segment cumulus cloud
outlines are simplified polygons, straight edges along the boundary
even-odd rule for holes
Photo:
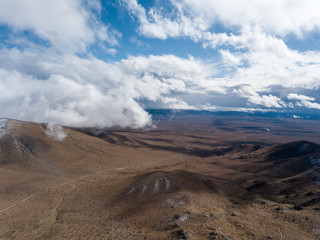
[[[315,98],[299,94],[291,93],[286,97],[291,100],[295,100],[298,101],[294,104],[296,104],[296,106],[309,108],[310,109],[320,109],[320,104],[313,101],[317,100]]]
[[[236,1],[230,0],[218,0],[214,1],[208,0],[171,0],[171,11],[162,8],[159,2],[154,6],[147,10],[135,0],[131,0],[127,1],[121,0],[123,4],[130,12],[133,16],[137,18],[140,24],[139,30],[141,34],[150,37],[165,39],[169,37],[176,37],[188,36],[195,40],[202,39],[205,34],[216,24],[221,24],[228,28],[258,27],[269,33],[283,36],[292,33],[298,36],[305,32],[311,31],[320,28],[320,17],[317,10],[320,9],[320,4],[317,0],[295,1],[280,0],[260,1],[240,0]]]
[[[191,106],[184,101],[183,99],[174,97],[164,97],[161,99],[163,103],[167,105],[168,108],[173,109],[180,109],[189,110],[193,110],[198,109],[194,106]]]
[[[158,2],[147,10],[135,0],[129,1],[120,1],[137,20],[140,24],[138,31],[144,36],[162,39],[188,37],[194,41],[202,44],[204,48],[218,49],[221,57],[220,68],[224,74],[208,84],[207,89],[214,85],[215,90],[220,88],[222,94],[226,94],[226,89],[236,86],[248,86],[262,98],[252,96],[248,99],[251,104],[255,102],[265,106],[283,107],[287,105],[277,96],[276,87],[291,89],[304,89],[315,90],[320,88],[320,51],[299,51],[290,49],[282,38],[288,34],[294,34],[298,36],[305,32],[319,30],[320,24],[320,17],[315,9],[319,9],[320,2],[315,0],[308,0],[304,2],[295,1],[290,3],[286,0],[258,1],[243,0],[239,1],[225,0],[212,1],[208,0],[170,0],[173,11],[160,7]],[[221,32],[215,32],[216,24],[221,24],[227,29],[231,29],[231,33]],[[266,94],[260,94],[269,91],[273,89],[274,93]]]
[[[287,106],[285,102],[278,97],[274,96],[270,94],[268,95],[264,95],[260,96],[257,92],[253,91],[251,88],[247,87],[244,87],[238,90],[233,90],[233,93],[237,94],[238,96],[243,97],[248,99],[248,103],[256,105],[259,105],[270,108],[274,107],[275,108],[280,108],[285,107]]]
[[[228,50],[224,50],[222,49],[218,52],[220,53],[222,58],[222,62],[227,66],[236,66],[241,65],[242,61],[241,56],[237,56],[237,55],[232,53]]]
[[[277,87],[289,89],[304,89],[315,90],[320,87],[320,83],[319,79],[320,73],[320,59],[319,51],[312,51],[300,52],[289,48],[282,39],[266,34],[259,29],[245,28],[238,35],[230,34],[223,34],[218,43],[213,36],[212,40],[215,48],[217,43],[221,46],[232,47],[235,49],[231,52],[226,50],[219,50],[223,57],[223,64],[235,68],[232,72],[223,77],[229,85],[235,85],[237,82],[240,85],[249,85],[255,92],[275,91]]]
[[[274,33],[282,36],[291,33],[299,35],[303,32],[320,28],[320,17],[317,10],[320,8],[320,3],[316,0],[296,1],[278,0],[260,1],[240,0],[236,1],[230,0],[218,0],[214,1],[206,0],[183,0],[181,1],[171,1],[180,4],[184,10],[186,12],[192,16],[201,16],[201,18],[206,18],[209,23],[214,23],[218,21],[228,27],[239,26],[237,27],[250,26],[257,26],[264,30],[265,32]]]
[[[0,51],[0,62],[0,100],[1,112],[4,116],[32,121],[57,123],[70,126],[103,126],[142,127],[151,123],[151,118],[143,107],[143,101],[163,102],[165,106],[177,107],[188,106],[183,100],[176,99],[170,95],[179,92],[189,93],[203,91],[205,82],[210,82],[212,67],[196,59],[184,59],[171,55],[130,57],[117,62],[107,63],[93,57],[89,59],[83,59],[73,55],[44,55],[13,49]],[[32,63],[33,68],[28,68],[28,63]]]
[[[299,94],[291,93],[287,96],[288,99],[293,100],[299,100],[314,101],[315,99],[315,98]]]
[[[269,108],[273,107],[277,108],[281,108],[286,106],[286,104],[279,98],[270,94],[268,95],[264,95],[260,96],[258,95],[254,96],[250,96],[248,99],[249,102],[254,104],[261,105],[265,107],[269,107]]]
[[[94,43],[97,40],[105,42],[111,45],[117,45],[120,33],[101,23],[97,17],[97,13],[93,14],[89,9],[94,9],[99,12],[101,7],[99,1],[93,0],[88,1],[87,9],[81,0],[57,0],[53,1],[33,0],[18,0],[14,1],[8,0],[1,0],[0,17],[0,23],[5,24],[13,28],[14,32],[30,31],[42,39],[49,42],[53,48],[60,51],[67,52],[81,52],[85,51],[87,46]]]
[[[135,0],[120,0],[121,4],[126,7],[132,16],[137,19],[140,25],[139,29],[139,33],[145,36],[154,38],[158,38],[164,40],[170,37],[175,38],[186,36],[190,37],[194,40],[198,40],[203,30],[205,30],[210,26],[205,23],[204,19],[197,17],[186,17],[184,14],[184,10],[181,8],[179,3],[175,1],[170,1],[174,8],[174,11],[171,12],[165,11],[160,6],[151,7],[148,11],[141,5]]]
[[[132,15],[136,16],[140,23],[139,32],[143,35],[160,39],[185,37],[189,37],[197,42],[201,42],[205,48],[218,48],[226,71],[232,66],[235,70],[231,76],[225,75],[224,80],[232,86],[237,82],[243,84],[250,84],[258,91],[277,85],[289,88],[298,88],[317,89],[320,85],[319,76],[320,62],[319,51],[312,51],[300,52],[289,48],[279,36],[291,33],[299,35],[302,31],[311,31],[320,27],[320,17],[316,10],[320,8],[320,2],[315,0],[309,0],[305,2],[293,1],[288,8],[288,1],[250,1],[246,0],[236,1],[183,0],[179,1],[172,0],[171,4],[174,10],[170,11],[154,6],[147,10],[135,0],[123,1]],[[232,33],[214,33],[216,23],[224,24],[224,26],[238,29]]]
[[[113,55],[117,54],[118,51],[114,48],[107,48],[105,49],[106,53],[107,53],[111,55]]]
[[[151,118],[145,110],[144,102],[161,102],[161,107],[179,109],[224,109],[218,106],[224,103],[215,101],[199,102],[197,96],[209,98],[216,95],[235,95],[246,100],[250,108],[260,106],[270,108],[285,108],[289,106],[281,97],[267,92],[271,85],[281,85],[285,86],[290,82],[282,81],[265,81],[257,75],[249,76],[251,70],[247,68],[224,77],[215,77],[217,71],[216,66],[191,57],[187,59],[169,55],[132,56],[115,62],[105,62],[94,57],[86,58],[81,58],[74,55],[61,55],[13,49],[1,49],[0,54],[0,103],[2,116],[32,121],[57,123],[69,126],[102,126],[141,127],[151,124]],[[313,100],[305,96],[289,94],[287,100]],[[317,108],[317,103],[300,101],[299,106],[310,108]],[[303,87],[306,82],[296,82],[297,86]]]
[[[306,100],[303,100],[295,104],[298,106],[305,107],[311,109],[320,109],[320,104],[315,102],[311,102]]]

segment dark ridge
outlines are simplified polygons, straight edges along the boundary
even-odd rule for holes
[[[250,191],[250,192],[254,190],[254,189],[258,189],[264,187],[267,183],[264,181],[255,181],[252,185],[246,188],[246,190]]]
[[[270,159],[291,158],[309,154],[314,153],[320,151],[320,145],[307,141],[294,141],[296,142],[292,142],[278,145],[272,149],[268,156]]]
[[[302,203],[301,206],[304,207],[310,206],[320,202],[320,196],[318,197],[316,197]]]
[[[170,143],[174,143],[176,141],[168,139],[153,138],[148,138],[146,137],[141,139],[148,140],[158,142]]]

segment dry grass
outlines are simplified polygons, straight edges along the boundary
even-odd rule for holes
[[[64,129],[69,136],[62,141],[57,141],[48,137],[44,132],[45,125],[10,120],[7,129],[7,135],[1,138],[0,165],[0,239],[184,239],[299,239],[318,239],[320,230],[320,187],[315,182],[315,174],[320,168],[308,165],[310,156],[320,155],[318,145],[306,142],[298,142],[287,145],[274,145],[278,143],[300,140],[302,135],[291,135],[287,133],[292,123],[279,124],[268,121],[254,123],[227,119],[222,127],[222,116],[215,126],[210,119],[179,119],[169,122],[164,121],[158,124],[158,129],[140,130],[128,130],[120,129],[106,130],[82,129],[83,132],[68,128]],[[316,137],[320,130],[311,123],[305,126],[303,139],[319,143]],[[310,144],[310,150],[297,155],[296,149],[305,144]],[[270,128],[271,132],[263,131],[264,126]],[[247,128],[253,124],[255,128]]]

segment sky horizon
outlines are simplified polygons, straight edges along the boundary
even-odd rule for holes
[[[320,113],[320,0],[254,0],[170,0],[166,1],[154,0],[54,0],[0,0],[0,102],[1,116],[30,121],[58,123],[69,126],[104,126],[142,127],[151,123],[151,118],[145,109],[155,108],[221,111],[269,111],[303,113]]]

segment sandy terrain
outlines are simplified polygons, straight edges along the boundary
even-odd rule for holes
[[[320,127],[316,121],[275,119],[236,119],[220,117],[175,116],[170,122],[167,118],[156,120],[157,127],[140,130],[118,129],[80,129],[62,128],[67,137],[60,141],[46,132],[47,128],[46,124],[27,123],[9,119],[0,140],[0,239],[221,239],[320,239],[320,152],[319,139]]]

